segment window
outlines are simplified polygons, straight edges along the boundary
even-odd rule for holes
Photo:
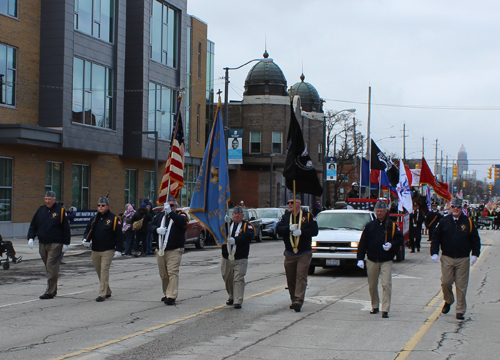
[[[181,189],[180,197],[179,198],[179,202],[180,206],[189,206],[193,195],[196,182],[198,177],[199,171],[199,166],[191,165],[185,165],[184,174],[184,185],[185,187]]]
[[[17,49],[15,48],[0,44],[0,104],[12,105],[13,107],[15,104],[15,91],[17,60],[16,56],[17,54]]]
[[[113,32],[114,22],[115,0],[75,0],[74,17],[74,27],[75,29],[92,36],[108,42],[113,42],[114,30]]]
[[[201,105],[199,104],[197,104],[197,111],[196,128],[197,130],[196,139],[198,145],[200,142],[201,125],[200,122],[200,111]]]
[[[198,79],[201,79],[201,61],[202,45],[201,43],[202,42],[198,43],[198,60],[197,67]]]
[[[282,132],[272,132],[272,153],[274,153],[281,154],[282,150]]]
[[[90,167],[87,165],[82,165],[74,164],[72,174],[72,200],[71,205],[75,207],[80,210],[90,210],[89,197],[89,189]]]
[[[18,0],[0,0],[0,14],[8,15],[10,16],[17,17],[17,14]]]
[[[109,129],[113,129],[113,114],[112,110],[113,104],[113,70],[78,58],[74,58],[73,77],[73,101],[72,105],[73,113],[73,122],[104,128]]]
[[[11,221],[12,217],[11,213],[12,211],[12,195],[13,173],[13,160],[10,158],[0,158],[0,221]]]
[[[57,199],[61,200],[63,199],[62,192],[62,174],[63,164],[59,162],[46,162],[45,186],[45,191],[51,191],[55,192]]]
[[[144,198],[147,198],[152,200],[156,198],[155,189],[155,179],[154,172],[152,171],[145,171],[144,184],[144,190],[143,194]]]
[[[261,151],[261,133],[259,132],[254,131],[250,131],[250,153],[260,153]]]
[[[214,69],[215,45],[213,41],[207,40],[207,53],[206,76],[206,98],[208,103],[211,104],[215,101],[213,99],[214,93]]]
[[[318,161],[320,161],[321,163],[322,159],[322,153],[323,153],[322,149],[322,145],[320,142],[318,145]]]
[[[172,125],[175,119],[176,103],[177,96],[176,91],[158,84],[150,83],[149,92],[149,103],[148,126],[148,131],[158,131],[158,135],[159,139],[167,140],[171,140],[172,132]],[[155,135],[149,135],[152,139]]]
[[[135,207],[137,201],[136,197],[137,193],[137,170],[127,169],[126,168],[125,183],[125,204],[129,203],[133,206]]]
[[[150,43],[151,51],[150,55],[152,60],[159,62],[168,66],[176,68],[177,66],[177,49],[178,27],[178,11],[164,3],[159,1],[153,1],[153,5],[151,9],[150,26]]]

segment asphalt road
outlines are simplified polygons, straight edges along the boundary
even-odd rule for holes
[[[303,312],[290,311],[283,267],[282,242],[266,240],[262,243],[252,243],[243,309],[237,310],[224,304],[227,297],[220,274],[220,249],[212,246],[201,250],[187,249],[182,260],[179,297],[176,306],[165,306],[161,301],[161,285],[154,256],[142,258],[122,258],[114,261],[111,270],[112,298],[97,304],[98,280],[90,259],[90,252],[79,245],[72,246],[65,257],[66,266],[62,264],[57,298],[50,300],[39,300],[38,296],[44,292],[46,280],[42,262],[36,255],[37,251],[27,249],[25,240],[15,243],[17,252],[30,255],[22,263],[0,271],[0,318],[2,323],[0,341],[0,359],[307,359],[497,359],[500,348],[496,334],[499,315],[500,283],[497,261],[499,254],[500,231],[480,231],[482,238],[482,256],[472,268],[468,296],[468,309],[465,322],[456,320],[454,305],[448,315],[439,315],[443,302],[440,290],[440,266],[432,262],[429,255],[429,242],[423,241],[422,253],[408,254],[406,261],[393,265],[393,296],[389,320],[369,314],[370,304],[366,278],[358,271],[345,271],[338,269],[317,269],[315,275],[310,277]]]

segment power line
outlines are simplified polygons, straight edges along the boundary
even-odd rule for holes
[[[477,111],[500,111],[500,107],[496,106],[444,106],[414,105],[405,105],[391,104],[375,103],[371,103],[371,105],[389,107],[402,108],[417,109],[440,110]],[[323,100],[344,103],[364,105],[368,105],[368,102],[361,102],[344,100],[334,99],[325,99]]]

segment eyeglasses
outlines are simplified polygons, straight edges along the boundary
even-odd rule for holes
[[[293,204],[294,202],[294,201],[288,201],[287,204]],[[298,201],[295,201],[296,202],[294,203],[298,203]]]
[[[456,206],[453,205],[450,207],[454,209],[461,208],[460,206]]]
[[[106,204],[99,204],[96,206],[100,207],[104,207],[108,205]]]

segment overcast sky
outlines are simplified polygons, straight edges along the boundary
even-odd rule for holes
[[[366,137],[368,109],[368,86],[372,89],[371,136],[383,151],[403,155],[402,128],[406,123],[406,158],[421,157],[422,137],[425,138],[425,156],[431,167],[434,163],[435,142],[438,138],[438,159],[443,154],[455,159],[462,143],[467,150],[470,170],[477,170],[480,179],[486,176],[486,170],[492,163],[500,164],[499,144],[500,84],[500,2],[492,0],[417,1],[335,0],[255,0],[249,1],[227,0],[188,0],[188,13],[208,23],[208,38],[215,42],[215,91],[224,89],[224,67],[236,67],[252,59],[261,58],[267,41],[267,51],[284,73],[289,87],[299,81],[303,69],[305,80],[315,86],[321,97],[325,100],[324,109],[337,110],[356,108],[356,116],[362,123],[361,130]],[[241,100],[246,76],[253,63],[241,69],[230,71],[229,100]]]

